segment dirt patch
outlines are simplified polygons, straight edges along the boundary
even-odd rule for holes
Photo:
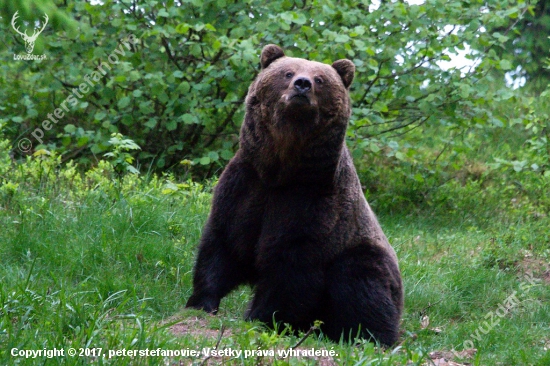
[[[216,339],[220,333],[220,329],[211,329],[211,328],[207,319],[196,317],[189,317],[173,325],[168,328],[173,334],[177,336],[190,335],[194,337],[201,336],[199,337],[211,338]],[[231,336],[231,331],[225,328],[223,337]],[[175,319],[168,319],[162,323],[167,324],[175,321]]]
[[[211,346],[206,347],[223,352],[227,351],[227,355],[201,353],[200,358],[194,359],[192,363],[203,365],[218,365],[228,362],[237,356],[236,351],[240,351],[243,356],[245,351],[233,347],[225,348],[223,345],[225,339],[232,336],[231,330],[227,328],[223,327],[223,335],[221,329],[211,329],[209,319],[195,316],[186,318],[179,321],[180,317],[173,317],[168,319],[163,322],[164,325],[176,322],[168,328],[174,335],[179,336],[189,335],[195,337],[207,338],[212,340]],[[275,359],[280,360],[287,360],[294,359],[307,360],[316,365],[323,366],[335,366],[338,364],[325,348],[316,349],[301,347],[290,350],[283,350],[278,348],[266,349],[270,354],[260,355],[256,354],[247,356],[248,359],[256,359],[258,365],[271,365]],[[257,351],[257,349],[251,349],[247,351]],[[175,360],[174,366],[178,364]],[[182,360],[179,365],[183,365]]]
[[[465,366],[472,365],[469,363],[460,363],[453,360],[456,359],[468,359],[473,358],[476,353],[477,353],[477,349],[467,349],[459,352],[445,351],[435,351],[430,353],[429,356],[432,361],[424,365],[449,366]]]
[[[545,284],[550,284],[550,264],[548,262],[534,257],[531,253],[527,252],[521,260],[516,263],[516,267],[519,273],[524,276],[527,275],[534,278],[542,280]]]

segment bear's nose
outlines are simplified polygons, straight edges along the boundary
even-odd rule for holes
[[[308,78],[304,77],[298,77],[294,82],[294,87],[300,94],[304,94],[311,89],[312,85],[311,81]]]

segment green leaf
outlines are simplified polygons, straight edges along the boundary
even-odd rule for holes
[[[219,159],[219,154],[217,152],[213,151],[212,151],[208,153],[208,157],[212,160],[210,161],[218,161]]]
[[[350,38],[350,37],[346,35],[340,34],[335,37],[334,41],[340,43],[344,43],[349,42]]]
[[[196,122],[196,117],[191,114],[187,113],[181,116],[181,120],[186,124],[192,124]]]
[[[218,51],[221,47],[222,44],[221,43],[219,40],[220,39],[217,39],[213,42],[212,47],[214,51]]]
[[[85,145],[89,142],[90,138],[87,136],[82,136],[77,139],[77,146],[80,147],[84,146]]]
[[[129,105],[131,100],[130,97],[122,97],[118,102],[118,107],[122,109],[128,106]]]
[[[386,104],[385,103],[381,101],[378,101],[373,104],[373,109],[378,112],[388,112],[388,108]]]
[[[187,34],[190,28],[189,24],[185,23],[180,23],[182,24],[177,25],[175,29],[177,33],[182,34]]]
[[[156,118],[152,118],[148,120],[144,125],[147,127],[151,128],[151,129],[156,127],[157,123],[157,119]]]
[[[70,134],[72,134],[76,132],[76,127],[72,124],[68,124],[64,127],[64,131]]]
[[[220,156],[221,154],[222,159],[226,160],[230,160],[234,155],[232,151],[228,150],[222,150]]]
[[[372,141],[369,145],[369,149],[374,153],[378,153],[380,150],[380,148],[377,143],[373,142]]]
[[[103,120],[106,116],[107,114],[105,112],[101,111],[99,112],[94,115],[94,119],[98,121],[99,121]]]
[[[177,122],[174,118],[166,123],[166,127],[168,131],[172,131],[176,129],[177,127]]]
[[[499,63],[500,68],[503,70],[509,70],[513,67],[512,66],[511,62],[505,59],[502,59]]]

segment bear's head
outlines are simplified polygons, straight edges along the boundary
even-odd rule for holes
[[[251,86],[246,101],[248,111],[258,107],[262,110],[261,118],[264,122],[275,124],[290,123],[297,127],[313,127],[317,125],[331,123],[334,117],[343,117],[347,123],[350,113],[348,89],[354,77],[355,67],[351,61],[346,59],[339,60],[330,65],[298,58],[286,57],[283,50],[275,45],[268,45],[263,48],[261,55],[261,71]]]
[[[275,45],[268,45],[263,48],[260,61],[261,71],[251,85],[246,98],[246,116],[241,132],[241,146],[250,160],[258,160],[258,163],[271,165],[274,170],[276,165],[295,166],[302,162],[305,155],[311,157],[321,154],[334,160],[340,152],[344,143],[345,132],[351,112],[349,89],[354,77],[355,67],[351,60],[344,59],[336,61],[331,65],[299,58],[287,57],[282,49]]]

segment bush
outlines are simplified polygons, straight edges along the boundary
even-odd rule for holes
[[[485,32],[489,25],[507,24],[528,6],[524,3],[429,0],[420,5],[383,1],[378,7],[370,2],[344,1],[337,5],[331,2],[252,1],[229,3],[223,0],[186,3],[147,1],[138,4],[116,0],[105,0],[100,4],[56,2],[57,10],[26,1],[4,7],[3,20],[8,23],[16,9],[21,11],[21,21],[43,17],[43,11],[51,11],[53,20],[40,37],[35,52],[47,54],[48,60],[37,62],[7,62],[0,69],[0,91],[5,97],[2,120],[9,123],[6,133],[15,147],[22,136],[33,140],[34,151],[43,148],[87,164],[95,164],[97,156],[109,150],[111,133],[121,133],[142,148],[131,153],[142,170],[188,170],[190,164],[179,164],[183,159],[192,163],[194,177],[214,175],[232,156],[238,144],[238,131],[244,115],[243,102],[249,84],[257,72],[258,56],[263,44],[274,43],[281,45],[289,55],[327,62],[349,57],[357,67],[357,75],[351,90],[354,109],[348,137],[355,158],[367,160],[382,153],[400,162],[415,157],[420,148],[405,133],[414,130],[425,132],[429,126],[443,126],[447,139],[451,130],[505,125],[505,116],[495,115],[489,105],[496,100],[509,100],[512,96],[508,89],[490,90],[494,82],[486,73],[491,70],[508,70],[509,62],[500,59],[492,50],[504,41],[501,34]],[[480,64],[471,70],[441,69],[438,65],[469,46],[487,49],[485,53],[472,53]],[[15,33],[0,48],[15,54],[22,51],[21,41]],[[426,179],[432,169],[424,167],[414,179]],[[31,136],[38,127],[40,140]]]

